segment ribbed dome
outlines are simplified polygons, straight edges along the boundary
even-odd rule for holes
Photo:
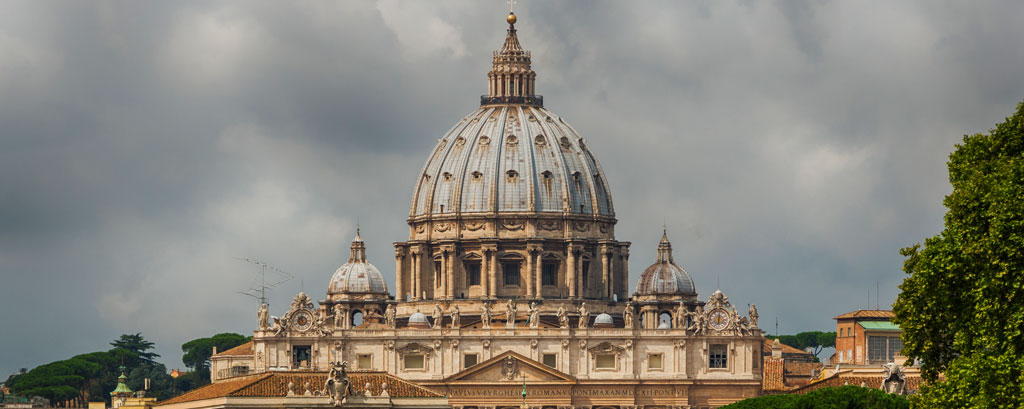
[[[606,313],[600,313],[595,319],[595,325],[612,325],[613,323],[613,317],[610,315]]]
[[[636,291],[637,295],[696,295],[695,287],[692,279],[682,268],[675,264],[672,256],[670,243],[665,232],[659,244],[657,261],[646,269],[641,275],[638,282]]]
[[[330,281],[327,294],[330,299],[342,298],[346,294],[354,293],[365,294],[369,293],[387,296],[388,292],[387,286],[380,271],[366,260],[365,245],[357,229],[357,234],[352,242],[349,260],[334,273]]]
[[[608,185],[598,163],[575,130],[555,114],[543,108],[543,98],[534,92],[536,74],[530,67],[530,51],[524,51],[517,38],[512,19],[502,50],[494,53],[493,68],[488,74],[488,95],[482,96],[480,108],[466,116],[441,138],[418,177],[411,205],[410,217],[441,214],[511,212],[549,212],[561,214],[614,216]]]
[[[555,212],[560,213],[614,215],[608,184],[597,161],[578,134],[558,116],[543,108],[523,105],[492,105],[481,107],[463,119],[441,139],[421,172],[413,197],[411,216],[438,214],[502,212]]]

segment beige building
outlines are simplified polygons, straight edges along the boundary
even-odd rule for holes
[[[317,302],[300,292],[281,317],[271,317],[263,306],[252,343],[212,357],[213,386],[263,374],[323,374],[338,362],[347,361],[352,372],[381,371],[447,397],[447,405],[458,408],[692,408],[715,407],[760,394],[763,332],[757,327],[756,307],[750,306],[745,317],[720,290],[701,300],[689,275],[676,264],[665,232],[657,249],[644,250],[655,262],[641,272],[636,290],[629,292],[630,243],[616,240],[611,188],[588,144],[565,120],[543,107],[543,98],[535,94],[536,73],[531,69],[531,55],[521,47],[515,29],[516,15],[509,13],[506,42],[493,56],[493,69],[487,74],[488,94],[481,97],[480,107],[459,121],[440,140],[417,175],[408,219],[409,239],[394,243],[395,292],[392,296],[380,271],[366,260],[365,243],[359,235],[353,240],[349,260],[330,277],[325,299]],[[277,394],[264,406],[289,406]],[[190,407],[187,400],[177,399],[173,407]]]

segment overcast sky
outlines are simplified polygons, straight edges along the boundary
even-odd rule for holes
[[[238,293],[252,285],[256,268],[235,258],[261,259],[297,276],[271,293],[272,315],[284,314],[289,299],[301,289],[322,300],[331,274],[344,262],[358,221],[371,259],[394,285],[392,241],[405,241],[412,183],[438,138],[479,104],[492,54],[504,40],[507,5],[501,1],[199,2],[2,1],[0,9],[0,374],[100,349],[121,333],[141,332],[155,343],[169,368],[181,368],[181,343],[223,331],[250,334],[256,322],[256,301]],[[520,42],[531,51],[545,105],[579,130],[607,173],[618,219],[617,239],[631,241],[631,285],[654,258],[662,224],[667,224],[677,262],[691,274],[703,300],[719,285],[736,305],[758,304],[763,327],[787,332],[834,329],[833,316],[877,303],[884,308],[894,300],[903,277],[898,250],[941,231],[947,155],[964,134],[988,131],[1024,98],[1024,2],[854,1],[551,2],[518,1]]]

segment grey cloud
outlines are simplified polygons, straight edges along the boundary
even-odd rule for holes
[[[455,1],[425,4],[398,2],[290,3],[269,2],[53,3],[24,1],[0,3],[0,289],[0,306],[14,335],[0,339],[0,374],[104,347],[119,333],[141,331],[155,341],[170,367],[180,367],[180,343],[221,331],[250,332],[256,306],[237,292],[249,286],[254,269],[233,257],[257,257],[294,273],[298,278],[273,292],[274,315],[301,289],[321,297],[331,273],[343,262],[357,222],[362,225],[371,262],[390,272],[391,242],[404,240],[412,184],[435,140],[477,105],[492,52],[504,39],[503,5]],[[619,221],[617,238],[633,241],[632,279],[653,259],[662,223],[667,223],[679,263],[692,274],[703,297],[720,285],[735,302],[759,304],[765,324],[779,316],[781,332],[831,328],[832,316],[868,304],[867,295],[878,280],[883,306],[895,299],[902,276],[899,249],[941,230],[946,156],[963,134],[986,130],[1006,116],[1024,93],[1019,79],[1024,53],[1014,41],[1024,36],[1015,19],[1023,6],[1012,2],[862,4],[843,2],[520,2],[520,41],[532,52],[546,106],[564,117],[587,139],[609,178]]]

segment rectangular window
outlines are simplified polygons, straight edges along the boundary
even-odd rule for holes
[[[545,262],[542,267],[542,285],[549,286],[556,286],[557,275],[559,264],[556,262]]]
[[[307,346],[292,346],[292,358],[293,368],[307,368],[310,366],[311,352],[311,346],[305,345]]]
[[[839,351],[838,356],[839,363],[840,362],[844,362],[844,351]]]
[[[727,345],[716,344],[710,346],[709,361],[709,368],[718,368],[722,369],[727,368]]]
[[[410,369],[415,370],[424,369],[424,356],[419,354],[415,355],[404,355],[404,365],[405,369],[410,370]]]
[[[435,282],[435,286],[439,286],[441,282],[442,270],[442,264],[440,260],[436,260],[435,262],[434,260]]]
[[[887,341],[887,337],[871,336],[868,339],[868,361],[887,361],[886,353]]]
[[[464,368],[469,368],[476,365],[478,362],[478,355],[476,354],[472,354],[468,353],[464,355]]]
[[[555,354],[543,354],[542,360],[544,365],[546,365],[552,368],[556,368],[557,362],[557,355]]]
[[[504,279],[503,281],[505,286],[520,286],[520,262],[504,262],[503,265],[503,273]]]
[[[372,360],[372,354],[360,354],[358,356],[357,369],[373,369]]]
[[[595,369],[615,369],[615,354],[597,354],[595,357]]]
[[[653,370],[661,370],[663,367],[663,355],[660,353],[653,353],[648,355],[648,369]]]
[[[480,281],[481,263],[477,262],[467,262],[466,267],[469,285],[480,285]]]
[[[581,272],[582,280],[581,289],[588,289],[589,265],[589,261],[585,260],[581,264]]]
[[[888,351],[887,355],[888,357],[888,361],[892,361],[894,356],[900,353],[902,348],[902,340],[898,337],[888,337]]]

